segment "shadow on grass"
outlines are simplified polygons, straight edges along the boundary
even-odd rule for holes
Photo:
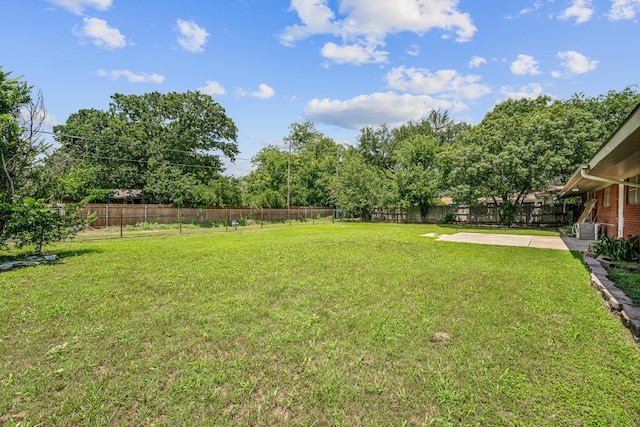
[[[71,249],[55,251],[56,254],[62,259],[90,254],[99,253],[103,252],[103,250],[98,248],[81,248],[77,249]]]
[[[570,250],[572,257],[579,261],[587,272],[591,272],[591,271],[584,258],[584,252],[577,250]]]

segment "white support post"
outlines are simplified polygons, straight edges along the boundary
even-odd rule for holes
[[[622,184],[618,184],[618,221],[617,234],[618,238],[623,238],[624,226],[624,200],[625,186]]]

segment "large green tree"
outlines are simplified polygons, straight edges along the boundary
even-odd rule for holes
[[[197,185],[204,185],[217,178],[224,169],[221,157],[226,157],[233,161],[238,152],[236,127],[223,108],[208,95],[189,91],[184,93],[149,93],[142,95],[113,95],[108,110],[84,109],[72,114],[65,124],[54,127],[55,139],[62,144],[54,158],[57,167],[65,173],[72,167],[81,168],[92,168],[96,185],[106,189],[142,189],[147,201],[159,203],[195,204],[195,196],[189,191]],[[60,165],[61,160],[68,167],[66,171]]]
[[[340,162],[336,173],[330,183],[330,190],[331,198],[336,208],[347,213],[360,215],[362,220],[370,220],[374,208],[386,205],[385,200],[389,194],[390,181],[384,178],[379,168],[368,163],[362,152],[352,147],[347,147],[340,152]]]
[[[285,138],[285,142],[291,142],[294,155],[291,170],[291,183],[292,187],[291,202],[294,206],[330,206],[329,185],[331,178],[336,171],[337,157],[339,148],[333,139],[327,137],[322,133],[316,130],[312,122],[305,122],[301,124],[295,123],[290,126],[290,134]]]
[[[290,184],[290,202],[292,206],[327,206],[331,204],[329,188],[330,181],[336,170],[338,151],[338,146],[333,139],[327,137],[315,128],[312,122],[294,123],[289,127],[290,133],[284,140],[284,145],[280,147],[273,145],[263,148],[252,160],[255,169],[245,178],[248,199],[252,206],[269,207],[286,207],[288,188]],[[291,178],[288,184],[289,162]]]
[[[626,86],[622,91],[611,90],[606,93],[593,97],[588,97],[582,93],[574,94],[565,104],[583,109],[592,114],[595,122],[598,126],[597,133],[594,138],[601,143],[607,140],[616,129],[628,116],[631,112],[640,102],[640,94],[637,90],[637,85]]]
[[[398,205],[406,207],[419,206],[422,216],[426,213],[428,206],[435,204],[438,198],[440,181],[438,169],[436,163],[436,155],[439,149],[438,140],[432,135],[415,134],[401,141],[394,154],[395,164],[393,172],[393,187]]]
[[[252,159],[254,170],[244,178],[246,185],[246,198],[248,203],[252,206],[256,207],[283,208],[287,206],[287,181],[288,153],[281,148],[273,145],[269,145],[258,152]]]
[[[496,106],[478,125],[464,133],[458,141],[444,150],[440,158],[440,166],[451,194],[458,201],[474,204],[481,198],[489,199],[499,206],[500,220],[509,224],[528,193],[547,188],[555,184],[561,184],[573,171],[577,165],[592,153],[597,145],[596,137],[598,128],[592,114],[581,107],[559,101],[553,102],[547,95],[533,99],[508,100]]]

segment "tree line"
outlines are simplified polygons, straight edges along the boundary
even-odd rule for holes
[[[422,212],[445,196],[469,205],[488,199],[500,207],[501,217],[506,223],[528,193],[564,183],[579,164],[589,159],[640,101],[636,85],[592,97],[577,93],[567,100],[554,100],[548,96],[499,102],[477,125],[453,121],[447,111],[435,110],[423,118],[396,126],[383,125],[362,127],[354,145],[341,144],[317,130],[312,122],[292,123],[281,145],[268,145],[251,158],[252,170],[247,176],[236,178],[223,175],[225,163],[233,162],[239,153],[236,124],[212,97],[198,92],[170,93],[153,92],[140,95],[114,94],[107,110],[83,109],[70,115],[65,123],[53,127],[54,146],[45,142],[42,126],[46,113],[42,96],[22,79],[0,69],[0,199],[3,214],[0,220],[0,243],[8,239],[9,212],[19,205],[57,201],[74,202],[110,202],[115,189],[140,190],[144,202],[194,207],[237,206],[282,208],[288,206],[332,206],[367,219],[375,207],[419,207]]]

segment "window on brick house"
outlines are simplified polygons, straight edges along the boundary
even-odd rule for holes
[[[628,194],[627,204],[631,205],[636,204],[640,204],[640,188],[631,187],[627,187],[628,189]],[[628,182],[635,183],[637,184],[640,183],[640,175],[629,179]]]
[[[610,207],[610,199],[611,187],[606,187],[603,192],[603,207]]]

